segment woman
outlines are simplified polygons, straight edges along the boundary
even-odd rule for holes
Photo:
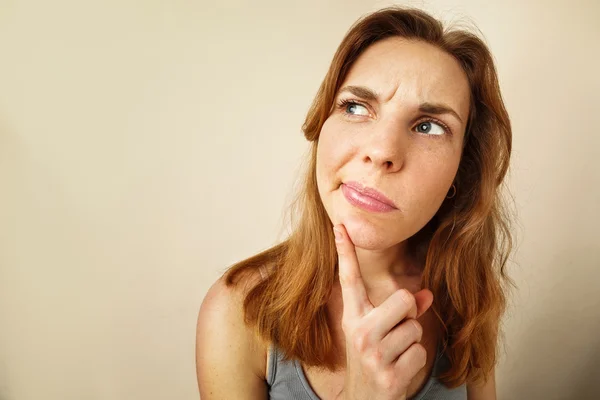
[[[197,370],[201,399],[353,399],[454,399],[484,400],[496,399],[494,372],[501,316],[505,307],[505,265],[512,243],[500,191],[509,163],[511,148],[511,127],[500,93],[493,60],[485,44],[474,35],[463,31],[444,31],[441,23],[422,11],[394,7],[380,10],[358,20],[342,41],[303,125],[304,134],[312,144],[311,158],[294,216],[292,233],[287,240],[230,268],[209,290],[200,309],[197,334]]]

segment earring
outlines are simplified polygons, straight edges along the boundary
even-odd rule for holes
[[[457,190],[455,185],[453,183],[452,187],[454,190],[454,191],[452,195],[453,196],[447,196],[445,197],[449,199],[455,197]]]

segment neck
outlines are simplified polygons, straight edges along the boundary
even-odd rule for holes
[[[362,279],[370,299],[375,303],[380,303],[399,287],[404,287],[414,292],[420,289],[422,272],[422,268],[416,260],[409,253],[406,241],[388,249],[376,250],[367,249],[356,247],[355,249],[361,273]]]
[[[399,288],[405,288],[414,293],[421,289],[422,266],[410,256],[405,241],[397,246],[383,250],[369,250],[357,247],[355,248],[362,277],[370,302],[376,307],[382,303],[395,291]],[[340,365],[345,365],[344,351],[345,347],[344,333],[341,327],[341,319],[343,311],[343,303],[339,278],[336,276],[328,306],[328,316],[334,334],[336,345],[341,353]]]
[[[368,291],[370,287],[380,286],[388,281],[396,281],[404,279],[413,279],[421,276],[421,270],[408,250],[407,242],[405,241],[393,247],[381,250],[373,250],[356,247],[356,253],[362,276],[364,283]]]

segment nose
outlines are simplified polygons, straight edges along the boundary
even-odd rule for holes
[[[404,165],[409,143],[405,125],[400,119],[391,119],[387,121],[381,120],[372,125],[369,133],[364,136],[368,139],[361,145],[361,158],[364,164],[370,164],[373,168],[388,173],[398,172]]]

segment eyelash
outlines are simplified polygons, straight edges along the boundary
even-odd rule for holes
[[[343,111],[345,115],[350,116],[356,116],[348,113],[344,110],[350,105],[359,105],[368,108],[368,106],[358,101],[354,100],[347,99],[343,99],[338,102],[337,106],[339,110]],[[440,125],[444,129],[445,133],[451,135],[452,133],[451,129],[447,125],[441,121],[435,118],[431,117],[425,117],[421,119],[415,124],[417,125],[424,122],[434,122]],[[436,137],[437,136],[444,136],[442,135],[421,134],[423,135]]]

